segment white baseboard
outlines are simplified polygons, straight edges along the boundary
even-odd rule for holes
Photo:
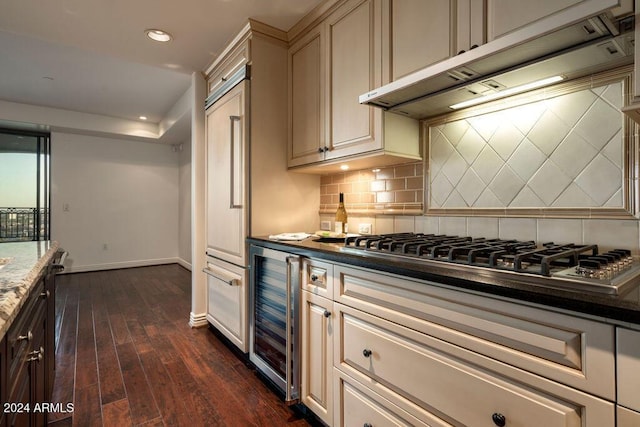
[[[208,322],[206,318],[206,313],[194,314],[196,313],[190,312],[190,319],[189,324],[191,328],[199,328],[208,326]]]
[[[177,257],[172,258],[167,258],[143,260],[126,261],[111,263],[76,266],[72,265],[65,265],[64,273],[69,273],[86,272],[117,269],[158,265],[178,263],[191,271],[191,265]],[[189,268],[185,266],[189,264]]]
[[[192,271],[192,264],[181,258],[178,258],[178,259],[177,263],[186,269],[190,271]]]

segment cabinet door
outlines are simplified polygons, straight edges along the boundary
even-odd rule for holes
[[[382,53],[381,4],[380,0],[351,0],[327,19],[327,41],[330,72],[329,89],[329,105],[328,120],[325,124],[329,137],[329,150],[325,154],[327,160],[354,154],[358,154],[382,148],[381,126],[382,114],[379,109],[359,104],[359,95],[381,85],[382,81]]]
[[[433,0],[427,2],[423,0],[392,0],[391,7],[391,38],[392,60],[392,81],[397,79],[427,66],[450,57],[452,48],[452,3],[448,0]]]
[[[243,352],[248,352],[247,329],[247,314],[248,294],[247,283],[244,269],[227,264],[218,264],[208,263],[205,272],[207,276],[207,320]]]
[[[206,191],[206,206],[207,254],[241,266],[245,266],[246,208],[245,174],[246,156],[246,137],[248,133],[245,105],[246,81],[238,85],[208,109],[206,113],[206,168],[207,172]]]
[[[518,29],[537,20],[553,14],[574,5],[580,3],[585,0],[541,0],[537,1],[523,0],[487,0],[487,26],[488,40],[490,41],[505,35],[510,32]]]
[[[323,52],[324,46],[322,26],[318,26],[290,48],[288,62],[290,79],[289,110],[288,165],[290,167],[317,162],[324,159],[325,135],[324,118],[325,88],[326,76],[324,67]]]
[[[333,350],[333,342],[332,301],[303,290],[302,295],[302,365],[301,392],[302,402],[327,424],[331,424],[333,413],[332,388]]]

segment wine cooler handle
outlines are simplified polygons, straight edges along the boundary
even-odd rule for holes
[[[242,204],[236,203],[236,191],[235,187],[236,183],[235,152],[236,134],[236,123],[239,125],[241,121],[241,116],[229,115],[230,123],[230,209],[242,209]],[[238,139],[237,143],[242,144],[241,139]]]
[[[289,337],[287,341],[286,351],[287,355],[286,373],[287,393],[286,400],[291,401],[298,398],[298,386],[300,382],[299,361],[300,352],[298,339],[296,337],[299,332],[299,308],[297,303],[299,296],[301,260],[299,256],[291,255],[286,257],[287,273],[287,288],[286,309],[287,313],[286,322],[286,326]]]

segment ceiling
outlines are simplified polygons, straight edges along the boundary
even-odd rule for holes
[[[286,31],[322,0],[160,0],[4,0],[0,17],[0,101],[41,106],[130,120],[138,120],[141,115],[147,116],[148,122],[159,123],[191,85],[191,73],[204,69],[251,18]],[[151,41],[144,35],[144,29],[159,28],[171,33],[175,39],[164,44]]]

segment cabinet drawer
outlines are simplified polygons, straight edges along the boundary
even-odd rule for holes
[[[313,259],[303,259],[301,285],[302,289],[323,297],[331,299],[333,298],[333,265],[329,263],[324,262]]]
[[[221,63],[217,65],[215,69],[207,78],[207,91],[208,95],[214,94],[225,82],[245,65],[249,61],[250,49],[250,43],[248,40],[241,44]]]
[[[335,398],[334,405],[336,409],[333,427],[358,426],[381,426],[452,427],[450,424],[428,413],[405,399],[399,398],[402,405],[411,411],[420,413],[422,417],[418,418],[397,405],[336,369],[334,373],[334,382]]]
[[[489,298],[448,288],[443,285],[425,281],[409,280],[396,276],[349,267],[336,265],[334,269],[335,280],[334,299],[339,302],[357,308],[475,352],[613,401],[615,391],[614,327],[593,321],[494,298]]]
[[[209,262],[206,269],[208,298],[207,303],[207,320],[232,342],[244,352],[248,351],[247,342],[247,301],[248,297],[245,272],[242,268],[230,266],[226,268]]]
[[[338,344],[334,356],[340,369],[356,378],[362,378],[369,387],[379,385],[393,391],[434,414],[444,414],[456,425],[478,426],[491,425],[493,417],[505,417],[506,425],[521,426],[558,426],[591,427],[613,425],[615,416],[614,404],[544,379],[537,379],[532,375],[518,380],[469,362],[462,357],[466,351],[418,332],[336,303],[338,314]]]
[[[19,371],[24,368],[25,361],[27,357],[27,353],[35,349],[34,344],[38,341],[38,337],[42,334],[41,330],[41,324],[44,319],[46,303],[39,295],[44,292],[44,281],[39,281],[35,287],[31,290],[31,294],[25,304],[21,309],[19,314],[6,335],[7,343],[7,372],[8,378],[15,378]]]
[[[619,404],[636,411],[640,411],[640,332],[633,330],[622,328],[617,328],[617,346],[616,350],[617,356],[617,400]]]

